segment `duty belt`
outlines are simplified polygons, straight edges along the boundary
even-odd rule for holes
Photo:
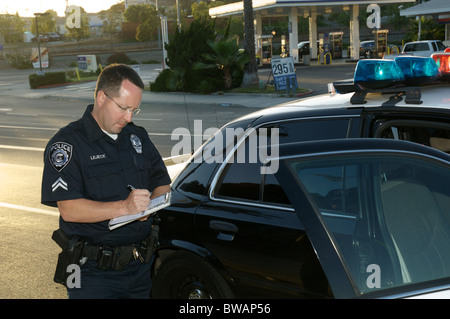
[[[152,247],[147,245],[148,239],[143,241],[141,245],[124,245],[113,247],[106,245],[94,245],[87,243],[85,243],[80,260],[80,265],[84,264],[88,260],[93,260],[97,261],[97,267],[102,270],[106,270],[110,269],[115,270],[123,270],[132,259],[138,260],[142,263],[146,263],[150,262],[152,255]]]
[[[97,266],[99,269],[106,270],[110,269],[115,270],[123,270],[132,259],[138,260],[142,263],[150,263],[158,241],[159,228],[158,225],[152,225],[150,236],[140,243],[135,245],[124,245],[113,247],[106,245],[94,245],[89,243],[78,237],[69,238],[60,228],[53,233],[52,239],[63,249],[58,258],[57,275],[61,278],[65,278],[66,274],[67,265],[75,263],[81,266],[89,260],[97,261]],[[57,281],[61,283],[62,279]]]

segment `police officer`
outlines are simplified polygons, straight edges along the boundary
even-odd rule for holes
[[[145,129],[132,123],[132,116],[138,114],[144,85],[138,74],[130,67],[120,64],[114,64],[105,68],[98,77],[94,105],[88,105],[82,118],[63,127],[51,138],[44,152],[44,167],[41,200],[43,204],[58,207],[60,214],[59,231],[68,238],[66,256],[73,254],[74,241],[81,249],[74,260],[81,268],[80,285],[67,288],[69,298],[148,298],[151,290],[151,259],[147,257],[151,247],[146,246],[151,232],[152,218],[139,220],[110,231],[107,224],[111,218],[140,212],[146,209],[152,198],[162,195],[170,191],[170,179],[161,156],[151,141]],[[126,185],[132,185],[135,189],[129,190]]]

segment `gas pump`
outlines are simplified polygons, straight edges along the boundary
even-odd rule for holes
[[[260,65],[266,64],[270,64],[271,63],[272,55],[272,41],[273,35],[262,35],[257,38],[260,58]]]
[[[382,58],[386,53],[387,55],[388,46],[387,39],[387,35],[389,31],[386,29],[382,29],[384,30],[373,30],[375,46],[374,51],[375,58]]]
[[[283,58],[284,57],[288,57],[289,55],[289,50],[287,49],[289,46],[287,38],[286,40],[286,35],[281,35],[281,52],[280,56]]]
[[[330,42],[329,34],[327,33],[320,33],[319,36],[319,55],[318,60],[319,64],[329,64],[331,63]]]
[[[343,36],[343,32],[332,32],[328,35],[330,36],[330,41],[331,45],[330,45],[332,57],[335,58],[342,58],[342,48]]]

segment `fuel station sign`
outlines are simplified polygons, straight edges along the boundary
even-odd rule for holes
[[[298,86],[297,81],[296,72],[294,66],[294,62],[292,57],[285,57],[287,58],[272,59],[271,62],[272,72],[274,79],[275,88],[277,91],[296,90]]]

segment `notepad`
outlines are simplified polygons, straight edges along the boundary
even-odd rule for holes
[[[134,221],[153,214],[162,209],[170,205],[170,198],[171,192],[165,194],[158,197],[152,199],[147,209],[147,210],[141,212],[136,214],[122,216],[111,219],[108,224],[109,230],[112,230],[120,227]]]

